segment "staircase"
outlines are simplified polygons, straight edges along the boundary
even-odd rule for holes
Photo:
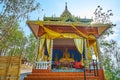
[[[33,69],[31,74],[28,74],[24,79],[24,80],[105,80],[102,72],[103,70],[102,69],[97,72],[100,72],[100,75],[99,76],[95,76],[94,73],[94,71],[88,72],[90,71],[86,71],[86,79],[85,79],[84,74],[84,72],[53,72],[50,70],[43,69],[45,70],[41,69]]]

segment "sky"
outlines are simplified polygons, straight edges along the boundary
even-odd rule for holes
[[[116,27],[113,28],[114,32],[114,34],[109,36],[107,39],[109,40],[112,39],[116,40],[120,45],[120,37],[119,33],[120,35],[119,29],[120,31],[120,7],[119,9],[120,5],[120,0],[35,0],[39,2],[40,2],[41,6],[40,5],[40,10],[38,10],[34,12],[30,13],[30,17],[29,20],[38,20],[38,17],[41,21],[42,20],[44,16],[49,17],[54,16],[59,17],[61,15],[65,8],[65,2],[67,2],[67,5],[68,9],[72,15],[77,16],[79,16],[81,18],[92,18],[94,15],[93,14],[98,5],[99,5],[103,8],[103,12],[105,12],[110,9],[112,9],[113,15],[111,18],[111,22],[112,20],[113,24],[116,24]],[[26,22],[22,22],[21,25],[23,26],[23,30],[24,30],[26,35],[29,35],[30,33],[31,32],[26,24]]]

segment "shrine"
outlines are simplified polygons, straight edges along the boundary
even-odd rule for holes
[[[34,21],[30,20],[27,21],[27,23],[29,27],[33,33],[37,40],[35,61],[34,66],[32,73],[27,75],[24,79],[25,80],[105,80],[104,73],[102,66],[100,62],[101,60],[100,56],[99,45],[97,40],[102,34],[104,32],[109,28],[111,27],[111,24],[105,24],[97,23],[93,23],[93,19],[82,18],[73,16],[69,11],[66,2],[65,9],[62,14],[58,17],[53,16],[51,17],[45,17],[44,16],[43,21],[39,20]],[[94,56],[96,58],[91,58]]]

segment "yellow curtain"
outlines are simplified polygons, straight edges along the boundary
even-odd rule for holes
[[[91,47],[89,47],[88,50],[88,59],[89,61],[93,59],[92,58]]]
[[[79,52],[80,53],[82,54],[83,52],[83,39],[82,38],[80,39],[74,39],[75,45]]]
[[[84,45],[86,57],[87,57],[87,39],[84,39]]]
[[[95,55],[98,56],[98,51],[96,41],[96,39],[94,35],[89,35],[88,38],[88,48],[93,47]],[[91,57],[91,55],[88,56]]]
[[[98,52],[97,43],[95,42],[93,46],[96,57],[98,57]]]
[[[48,54],[49,55],[48,60],[50,60],[50,57],[52,53],[51,52],[51,39],[46,39],[46,42]]]
[[[96,39],[94,35],[89,35],[87,41],[88,39],[88,47],[93,46],[96,41]]]
[[[36,24],[40,25],[45,31],[46,33],[40,37],[43,39],[40,40],[40,44],[41,44],[38,56],[38,59],[42,58],[42,55],[44,51],[44,41],[45,43],[44,39],[46,38],[47,39],[46,44],[47,42],[47,48],[49,56],[50,56],[51,50],[50,52],[51,48],[50,45],[51,47],[51,43],[50,39],[61,38],[74,38],[75,45],[79,52],[80,53],[82,54],[83,52],[83,39],[79,36],[77,34],[69,33],[59,33],[54,31],[50,29],[45,27],[41,21],[37,21]],[[77,29],[74,25],[75,24],[72,24],[72,28],[73,28],[81,35],[86,38],[88,42],[87,41],[88,47],[89,49],[91,46],[95,49],[94,50],[97,57],[98,53],[96,43],[96,39],[94,35],[90,35],[88,36],[83,33]],[[91,54],[89,54],[88,53],[89,60],[91,58]],[[89,51],[87,52],[89,53]]]
[[[82,38],[76,34],[72,33],[61,33],[63,36],[63,38],[72,38],[77,39],[75,38],[79,39]]]
[[[47,34],[47,35],[50,39],[61,38],[63,37],[62,34],[59,33],[52,30],[45,27],[43,27],[45,31]]]
[[[88,36],[83,33],[76,28],[74,24],[72,24],[72,28],[74,28],[81,36],[82,34],[82,37],[88,38]]]
[[[40,43],[39,46],[40,44],[39,48],[39,52],[37,56],[37,61],[41,61],[43,57],[44,53],[45,43],[45,39],[40,39]]]
[[[50,37],[53,39],[57,37],[58,38],[63,37],[64,36],[60,33],[59,33],[47,28],[44,26],[42,21],[38,20],[35,24],[37,24],[45,30],[45,31],[49,36]],[[81,35],[86,38],[88,38],[88,36],[83,33],[76,28],[74,24],[71,25],[72,27],[73,28]]]
[[[79,38],[81,39],[74,39],[74,42],[76,47],[80,54],[84,53],[83,52],[83,38]],[[83,65],[83,56],[81,61],[82,63]]]
[[[58,37],[58,38],[72,38],[73,39],[73,38],[76,39],[77,38],[78,39],[82,38],[76,34],[73,33],[61,33],[62,36]],[[41,36],[41,38],[46,38],[46,39],[54,39],[55,37],[49,36],[48,34],[44,34]],[[57,37],[56,38],[57,38]]]
[[[47,37],[51,39],[63,37],[60,33],[54,31],[48,28],[43,25],[43,22],[38,20],[35,24],[37,24],[44,29],[47,34],[46,35]]]
[[[87,47],[86,39],[83,39],[83,50],[84,48],[83,52],[84,51],[83,53],[85,54],[85,59],[87,54],[87,49],[86,51]],[[87,65],[86,62],[86,58],[84,61],[83,54],[82,56],[82,60],[81,61],[83,65]]]
[[[70,33],[63,33],[63,34],[52,30],[48,28],[43,25],[43,22],[38,20],[35,24],[41,25],[39,26],[41,27],[45,30],[46,34],[45,34],[40,38],[48,38],[46,39],[50,38],[49,39],[62,38],[79,38],[78,35],[77,35]],[[87,38],[89,37],[77,29],[74,25],[75,24],[72,24],[72,28],[73,28],[81,35],[86,38]]]

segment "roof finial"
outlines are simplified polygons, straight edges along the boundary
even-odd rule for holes
[[[67,10],[67,2],[65,2],[65,10]]]

